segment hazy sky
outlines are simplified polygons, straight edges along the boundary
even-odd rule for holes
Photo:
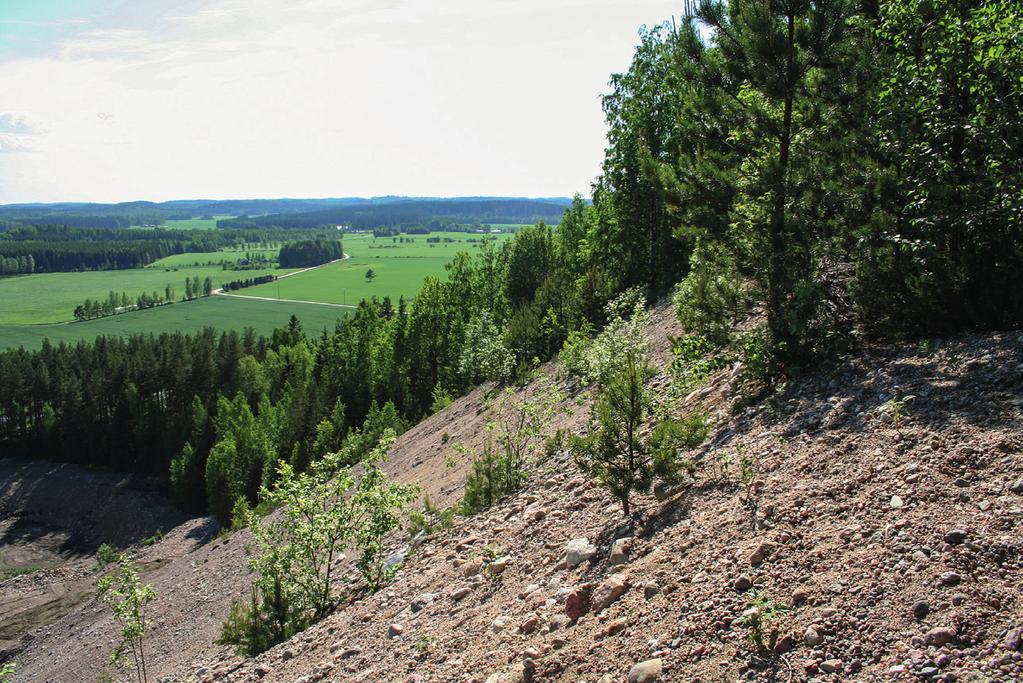
[[[680,9],[677,0],[0,0],[0,202],[301,196],[480,195],[551,196],[587,192],[601,161],[605,131],[599,100],[611,73],[627,69],[640,25],[656,25]]]

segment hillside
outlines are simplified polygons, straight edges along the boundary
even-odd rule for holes
[[[1017,332],[936,340],[934,344],[877,347],[790,383],[775,399],[735,410],[737,368],[727,369],[685,399],[683,411],[702,405],[717,418],[711,439],[691,456],[699,464],[692,485],[639,501],[641,521],[631,527],[612,498],[579,473],[564,452],[540,464],[525,489],[488,511],[408,547],[406,537],[391,539],[406,560],[393,583],[375,595],[353,602],[294,639],[248,662],[213,644],[231,599],[244,593],[246,531],[203,543],[207,519],[188,520],[137,556],[158,595],[152,629],[150,681],[566,681],[875,680],[1010,681],[1023,677],[1023,603],[1020,596],[1023,502],[1023,340]],[[482,441],[493,387],[484,385],[404,434],[393,448],[387,469],[402,481],[420,481],[434,502],[449,504],[459,497],[467,463],[463,455],[448,464],[453,442],[475,447]],[[88,680],[100,670],[115,634],[111,620],[89,601],[24,637],[15,652],[21,682]],[[767,599],[790,607],[775,618],[777,657],[754,659],[740,618],[750,606],[750,586]],[[722,475],[721,456],[741,451],[761,462],[756,527],[740,498],[734,474]],[[678,333],[671,310],[656,308],[648,333],[659,369],[668,361],[668,335]],[[569,397],[555,426],[578,430],[585,424],[589,393]],[[0,583],[9,592],[30,576]]]

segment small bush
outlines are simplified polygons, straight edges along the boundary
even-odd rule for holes
[[[108,565],[117,561],[118,555],[112,546],[106,543],[102,543],[98,548],[96,554],[96,559],[98,568],[103,569]]]
[[[693,462],[680,460],[678,453],[696,448],[706,440],[710,430],[705,413],[693,413],[681,419],[670,419],[659,422],[649,438],[649,446],[653,459],[653,475],[668,483],[677,483],[684,472],[691,477],[695,466]]]

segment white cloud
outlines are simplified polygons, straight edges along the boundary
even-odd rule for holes
[[[512,194],[533,196],[586,192],[602,157],[604,129],[599,100],[611,72],[627,68],[639,25],[666,19],[678,4],[661,0],[451,0],[425,3],[408,0],[213,0],[192,11],[126,26],[91,25],[61,43],[51,56],[0,62],[0,103],[19,115],[47,121],[45,132],[34,135],[35,155],[7,155],[0,166],[0,201],[161,199],[187,197]]]

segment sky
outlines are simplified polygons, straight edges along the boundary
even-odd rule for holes
[[[161,200],[195,198],[502,195],[531,197],[585,195],[600,168],[606,133],[600,102],[612,73],[627,70],[642,25],[655,26],[680,10],[678,0],[0,0],[0,202]]]

